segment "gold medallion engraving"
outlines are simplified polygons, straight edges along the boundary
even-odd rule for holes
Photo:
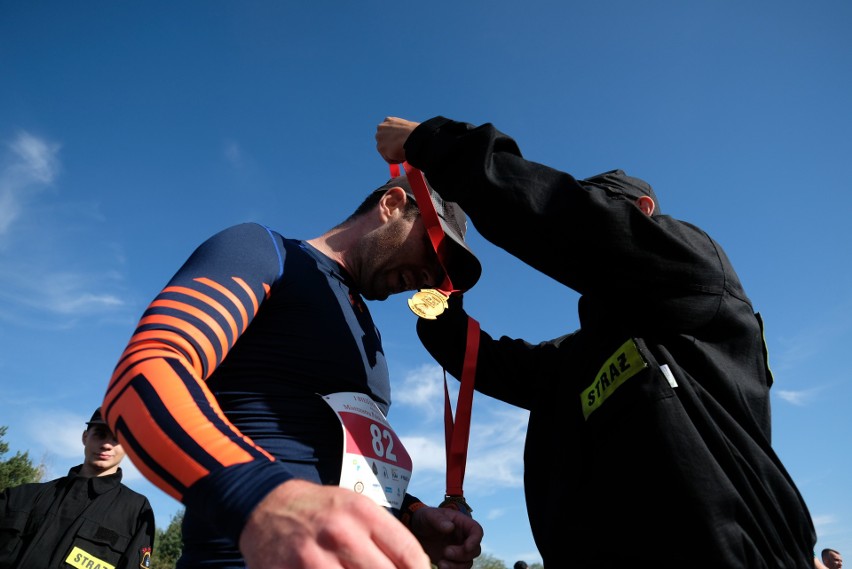
[[[417,316],[427,319],[435,319],[448,308],[447,296],[435,289],[421,289],[408,300],[409,307]]]

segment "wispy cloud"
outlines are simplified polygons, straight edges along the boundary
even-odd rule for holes
[[[797,334],[778,339],[778,347],[773,350],[772,365],[774,372],[787,372],[794,370],[822,357],[826,354],[833,354],[836,345],[845,345],[845,340],[852,329],[852,321],[847,317],[852,306],[852,293],[832,303],[830,310],[814,313],[812,321],[797,328]]]
[[[439,414],[443,415],[443,405],[444,375],[441,367],[435,364],[424,364],[407,372],[399,385],[394,385],[393,398],[394,405],[411,406],[425,415],[427,419],[433,419]],[[453,402],[457,391],[457,382],[450,377],[447,383]]]
[[[59,162],[58,157],[59,145],[46,141],[26,132],[20,132],[14,140],[6,144],[6,150],[0,158],[0,236],[8,232],[13,223],[19,218],[28,200],[34,195],[53,183],[59,171]]]
[[[502,488],[521,486],[523,473],[522,455],[529,413],[476,393],[472,411],[465,478],[466,487],[481,492],[492,492]],[[420,413],[424,418],[417,431],[399,435],[412,457],[419,477],[426,473],[443,476],[446,467],[443,412],[444,395],[443,370],[435,364],[425,364],[408,372],[400,385],[394,385],[394,405],[405,406],[405,414]],[[451,404],[455,410],[459,382],[449,377],[448,384]]]
[[[816,389],[812,389],[808,390],[801,390],[797,391],[791,390],[778,390],[775,394],[783,400],[794,405],[800,406],[804,406],[815,398],[816,394],[820,390]]]
[[[21,132],[12,140],[5,143],[0,151],[0,321],[30,328],[64,328],[74,324],[74,318],[84,314],[88,316],[114,311],[124,303],[118,295],[110,290],[122,277],[111,268],[90,267],[93,256],[90,242],[76,243],[68,237],[93,232],[102,220],[94,206],[64,202],[55,196],[61,196],[58,190],[50,193],[52,201],[47,208],[41,195],[46,188],[56,186],[61,168],[59,157],[60,144],[43,139],[27,132]],[[59,217],[45,219],[46,212],[58,213]],[[94,243],[108,247],[99,237]]]

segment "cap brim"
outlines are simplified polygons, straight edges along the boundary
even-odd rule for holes
[[[105,425],[107,424],[103,418],[101,411],[101,408],[97,408],[94,412],[89,421],[86,422],[87,427],[93,425]]]
[[[479,280],[482,270],[481,263],[467,245],[463,238],[451,228],[439,214],[439,220],[446,238],[443,243],[449,245],[449,251],[437,251],[439,259],[447,272],[454,288],[461,291],[466,291],[472,288]]]
[[[453,211],[457,208],[458,212],[463,214],[463,210],[455,203],[442,201],[441,205],[435,202],[435,196],[440,197],[432,188],[428,188],[431,201],[446,239],[442,240],[436,253],[452,284],[453,289],[461,291],[467,291],[477,283],[482,273],[482,268],[480,262],[466,243],[463,236],[445,218],[446,213],[445,204],[452,203]],[[416,197],[407,179],[403,178],[400,182],[400,186],[406,191],[407,195],[416,201]],[[463,215],[463,222],[467,223]]]

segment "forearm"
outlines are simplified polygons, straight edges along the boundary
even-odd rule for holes
[[[499,131],[490,124],[477,126],[437,117],[420,124],[410,135],[405,145],[406,156],[409,162],[423,171],[429,182],[445,199],[456,202],[461,206],[476,228],[485,238],[534,267],[564,283],[564,260],[569,253],[576,256],[577,243],[582,239],[587,221],[584,217],[582,204],[590,198],[572,176],[523,158],[514,140]]]

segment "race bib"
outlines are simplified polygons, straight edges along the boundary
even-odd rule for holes
[[[383,506],[400,509],[412,473],[412,461],[400,440],[374,401],[367,395],[355,392],[341,392],[322,397],[334,411],[340,420],[344,436],[343,458],[339,485],[364,495]]]

